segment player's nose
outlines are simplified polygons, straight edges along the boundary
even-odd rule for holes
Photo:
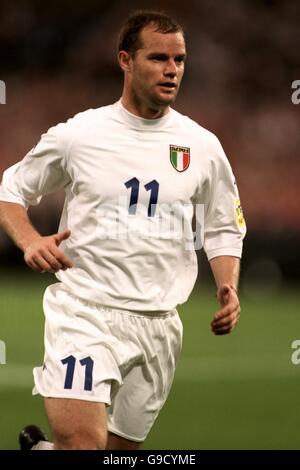
[[[176,77],[177,73],[177,66],[175,61],[173,60],[171,60],[166,63],[165,74],[165,75],[173,78]]]

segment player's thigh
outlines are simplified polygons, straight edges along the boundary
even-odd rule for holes
[[[107,407],[108,421],[108,430],[112,433],[134,442],[139,443],[144,442],[167,398],[172,384],[175,370],[181,347],[182,329],[181,321],[176,312],[161,318],[149,318],[134,316],[128,325],[142,344],[143,360],[139,358],[135,365],[132,361],[132,365],[123,374],[123,382],[121,386],[113,386],[111,404]]]
[[[107,450],[137,450],[141,448],[143,444],[143,442],[135,442],[122,437],[108,431]]]
[[[58,398],[44,398],[44,405],[51,429],[53,433],[54,443],[60,446],[73,447],[71,448],[85,447],[87,444],[93,448],[105,449],[107,441],[107,426],[106,407],[104,403],[72,399]]]

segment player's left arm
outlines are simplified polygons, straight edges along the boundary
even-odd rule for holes
[[[214,315],[211,325],[212,332],[216,335],[224,335],[230,333],[237,325],[240,315],[241,310],[238,295],[238,284],[240,268],[240,260],[238,257],[230,256],[218,256],[211,259],[210,264],[215,280],[217,287],[217,299],[220,305],[220,308]]]

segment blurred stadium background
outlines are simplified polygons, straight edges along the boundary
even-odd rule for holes
[[[299,182],[300,158],[299,106],[293,105],[291,99],[292,80],[300,79],[299,37],[300,5],[297,1],[253,0],[229,0],[143,1],[88,0],[41,2],[34,0],[0,2],[0,80],[5,81],[7,89],[6,104],[0,106],[0,172],[23,157],[49,127],[85,109],[105,105],[117,100],[121,94],[122,76],[115,61],[118,27],[128,13],[137,8],[159,8],[176,17],[185,26],[188,51],[186,75],[175,107],[215,133],[220,139],[236,174],[248,227],[241,280],[243,316],[238,329],[229,337],[217,338],[210,334],[209,323],[213,312],[217,308],[211,275],[203,253],[199,253],[199,279],[189,302],[180,308],[185,329],[183,354],[170,398],[147,441],[145,448],[213,449],[299,449],[300,399],[300,368],[291,363],[291,343],[300,337],[299,284],[300,187]],[[6,343],[6,365],[0,365],[0,449],[17,449],[17,435],[22,426],[33,421],[48,430],[40,398],[31,397],[32,366],[42,361],[43,318],[41,304],[43,289],[55,278],[36,275],[24,267],[21,254],[0,231],[0,339]],[[31,212],[34,223],[45,235],[56,231],[62,194],[48,197]]]

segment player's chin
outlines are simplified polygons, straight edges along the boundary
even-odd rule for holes
[[[158,93],[157,94],[157,100],[161,102],[161,103],[168,104],[168,105],[173,103],[175,101],[177,94],[177,90],[175,89],[167,89]]]
[[[165,94],[161,95],[161,94],[156,98],[158,98],[157,101],[158,102],[162,105],[165,105],[168,106],[175,102],[176,96],[178,94],[168,94],[170,95]]]

